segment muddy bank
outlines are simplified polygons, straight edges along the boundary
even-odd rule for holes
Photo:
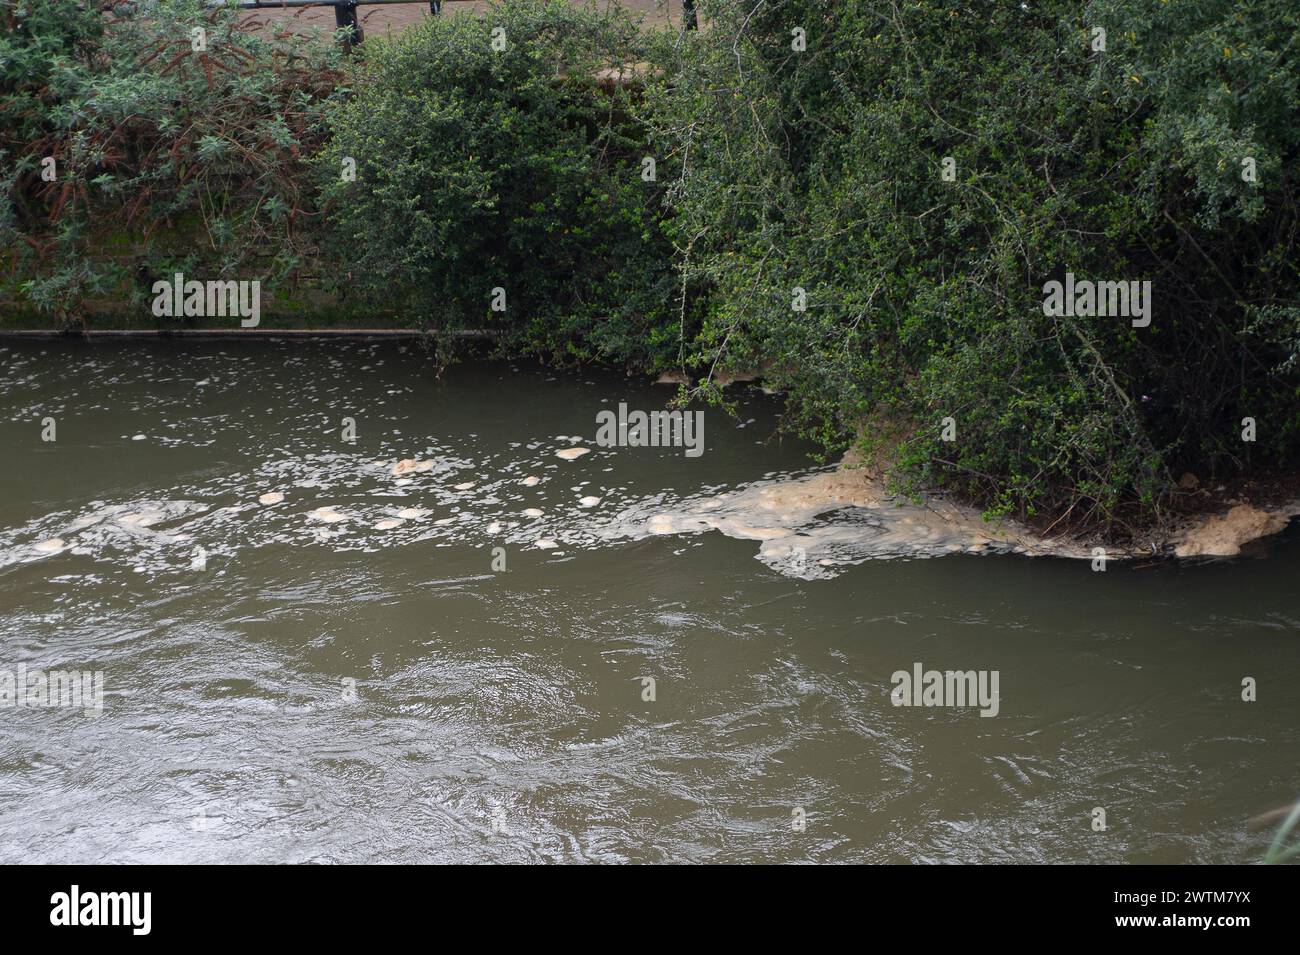
[[[955,553],[1003,553],[1091,560],[1102,547],[1108,560],[1172,556],[1180,558],[1236,556],[1247,543],[1282,532],[1300,513],[1300,500],[1259,506],[1234,500],[1227,508],[1179,518],[1163,533],[1139,544],[1094,538],[1050,537],[1011,519],[988,521],[974,508],[933,495],[919,503],[888,492],[887,470],[851,450],[838,465],[823,472],[784,481],[760,483],[738,491],[696,501],[691,507],[650,518],[649,531],[658,534],[710,529],[735,538],[760,540],[760,559],[800,576],[819,576],[839,565],[886,557],[924,557]]]
[[[1252,541],[1279,533],[1287,527],[1291,520],[1300,515],[1300,501],[1294,501],[1280,507],[1257,507],[1248,503],[1239,504],[1224,513],[1188,519],[1172,537],[1169,543],[1177,557],[1227,557],[1239,554],[1243,546]]]
[[[877,523],[890,529],[879,537],[887,556],[933,556],[945,553],[1003,553],[1092,559],[1103,548],[1107,559],[1233,557],[1253,541],[1282,532],[1300,513],[1300,475],[1262,480],[1243,478],[1205,486],[1194,474],[1184,473],[1174,489],[1171,515],[1161,523],[1124,536],[1072,532],[1062,522],[1048,519],[1034,527],[1011,519],[985,520],[980,509],[949,499],[936,490],[920,502],[889,492],[893,450],[909,429],[882,406],[861,429],[876,449],[869,458],[852,448],[835,467],[816,475],[751,488],[745,492],[707,502],[708,511],[725,510],[724,519],[713,513],[686,513],[663,516],[662,528],[711,527],[731,536],[762,538],[766,554],[797,553],[854,536],[839,524]],[[757,383],[767,395],[781,393],[770,387],[771,364],[759,368],[709,373],[701,381],[682,371],[662,372],[654,384],[690,388],[707,382],[721,389],[740,383]]]

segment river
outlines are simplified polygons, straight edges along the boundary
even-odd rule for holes
[[[824,471],[803,443],[776,435],[779,399],[737,385],[738,415],[706,409],[703,454],[672,447],[599,447],[595,416],[618,405],[658,410],[673,391],[618,374],[552,371],[530,362],[458,364],[440,378],[416,343],[7,343],[0,344],[0,670],[100,672],[103,710],[32,704],[0,707],[0,862],[1255,862],[1272,835],[1247,820],[1292,801],[1300,790],[1299,538],[1293,531],[1251,547],[1241,559],[1093,571],[1087,561],[953,553],[949,542],[897,547],[891,510],[842,509],[816,519],[834,533],[825,547],[810,527],[780,531],[809,550],[769,547],[773,534],[683,521],[682,514],[745,506],[756,490]],[[922,668],[998,674],[996,715],[972,706],[892,706],[893,673]],[[1255,679],[1257,700],[1243,702],[1243,679]]]

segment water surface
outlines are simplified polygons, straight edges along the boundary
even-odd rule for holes
[[[103,670],[107,692],[102,716],[65,708],[0,708],[0,862],[824,861],[905,862],[1253,862],[1271,835],[1246,823],[1300,793],[1298,539],[1286,534],[1235,560],[1093,573],[1085,562],[885,547],[887,514],[839,512],[821,518],[836,529],[834,560],[795,565],[769,547],[695,526],[657,533],[653,520],[817,470],[804,445],[775,435],[778,404],[752,390],[734,420],[707,411],[704,455],[694,459],[673,448],[596,448],[595,413],[623,401],[650,411],[672,394],[621,375],[552,372],[530,364],[461,365],[439,380],[419,347],[395,344],[0,345],[0,668]],[[913,666],[1000,672],[1000,712],[890,706],[891,674]],[[429,460],[429,469],[394,476],[400,459]],[[1241,702],[1242,678],[1258,679],[1258,702]],[[56,419],[57,441],[41,441],[44,417]],[[1092,830],[1093,808],[1106,809],[1107,831]],[[569,462],[554,453],[575,446],[593,450]],[[344,417],[356,420],[357,442],[344,442]]]

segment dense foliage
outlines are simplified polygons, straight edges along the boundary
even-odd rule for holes
[[[311,238],[303,230],[314,209],[304,160],[323,140],[323,106],[338,90],[333,46],[259,31],[240,23],[237,10],[190,0],[111,4],[108,15],[89,0],[0,0],[0,161],[4,168],[0,198],[0,239],[9,255],[9,271],[32,302],[72,320],[80,317],[85,297],[107,292],[143,297],[148,275],[202,266],[205,276],[274,279],[301,265]],[[43,178],[45,159],[54,159],[53,179]]]
[[[336,112],[321,168],[329,178],[334,246],[348,262],[353,287],[388,301],[398,296],[420,320],[444,328],[466,325],[503,332],[507,347],[539,348],[560,355],[650,364],[678,350],[680,335],[659,322],[672,297],[672,251],[659,232],[660,190],[641,176],[644,148],[627,111],[627,92],[610,78],[634,68],[645,42],[628,16],[616,10],[596,13],[558,0],[526,0],[492,7],[481,17],[453,15],[427,19],[392,43],[368,43],[351,100]],[[355,162],[355,182],[342,175],[348,160]]]
[[[743,364],[769,362],[786,382],[800,423],[833,443],[882,418],[903,419],[911,435],[900,451],[914,478],[961,486],[996,508],[1028,514],[1076,507],[1071,521],[1110,518],[1126,500],[1155,507],[1181,469],[1232,471],[1257,455],[1275,460],[1294,454],[1300,415],[1291,360],[1297,311],[1296,202],[1299,10],[1287,0],[926,2],[716,0],[704,6],[714,23],[681,52],[647,113],[661,150],[679,160],[671,230],[705,314],[699,357]],[[1122,318],[1068,318],[1043,315],[1043,284],[1069,271],[1084,279],[1153,281],[1152,325],[1138,329]],[[1239,438],[1243,416],[1256,417],[1261,437],[1254,447]],[[957,441],[938,441],[946,416],[955,419]],[[791,309],[794,288],[806,289],[807,312]],[[956,161],[953,182],[942,178],[944,157]],[[1255,160],[1255,182],[1242,177],[1246,156]]]

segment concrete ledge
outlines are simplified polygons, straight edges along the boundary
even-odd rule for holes
[[[490,339],[498,337],[499,333],[491,330],[459,330],[444,332],[409,329],[235,329],[82,329],[59,330],[50,329],[12,330],[0,330],[0,340],[17,339],[55,340],[60,339],[119,340],[173,338],[194,340],[229,339],[251,340],[290,339],[408,339],[435,338],[441,336],[463,339]]]

